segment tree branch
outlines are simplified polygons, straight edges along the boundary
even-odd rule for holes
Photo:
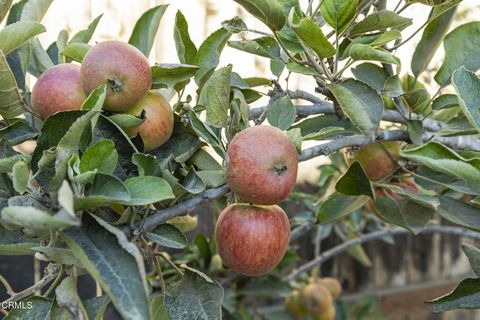
[[[316,103],[309,105],[297,105],[296,108],[298,116],[305,117],[318,114],[335,114],[333,103],[324,101],[318,98]],[[394,110],[384,110],[382,120],[395,123],[406,124],[407,121],[402,114]],[[423,126],[426,130],[434,132],[438,131],[446,126],[444,123],[431,119],[423,119]],[[265,107],[250,108],[249,119],[252,120],[260,116],[266,109]],[[301,92],[295,92],[294,99],[301,99],[313,102],[313,95],[307,96]]]
[[[193,209],[199,205],[209,200],[213,200],[218,198],[224,195],[229,192],[229,187],[225,185],[217,188],[208,189],[199,195],[195,197],[168,208],[158,210],[144,221],[143,225],[138,226],[133,232],[133,235],[136,236],[146,231],[150,231],[156,226],[172,218],[187,212]],[[131,231],[129,227],[126,227],[126,232],[128,233]]]
[[[316,146],[303,150],[301,155],[299,157],[299,161],[305,161],[322,155],[325,156],[332,154],[332,153],[347,147],[354,146],[359,146],[367,144],[372,142],[370,139],[363,135],[354,135],[352,136],[346,136],[339,139],[335,140]],[[378,135],[377,140],[384,141],[404,141],[409,139],[409,135],[407,131],[401,130],[390,130],[382,132]]]
[[[335,256],[347,251],[351,247],[381,238],[387,235],[401,235],[410,233],[409,230],[398,227],[394,227],[385,230],[381,230],[361,235],[357,238],[345,242],[324,252],[318,257],[308,262],[293,270],[291,273],[284,277],[284,280],[289,281],[293,280],[298,277],[301,273],[305,272]],[[435,225],[433,226],[428,226],[422,230],[421,234],[437,233],[453,235],[480,240],[480,232],[466,231],[465,229],[456,227]]]

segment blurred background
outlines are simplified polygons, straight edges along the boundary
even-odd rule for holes
[[[480,312],[457,311],[440,315],[432,314],[422,302],[447,292],[460,280],[470,275],[471,271],[467,260],[460,249],[460,243],[470,241],[444,235],[412,236],[397,236],[395,245],[379,242],[366,244],[365,249],[371,261],[371,267],[364,266],[346,254],[331,260],[322,267],[322,273],[336,277],[342,282],[345,290],[344,300],[351,305],[358,304],[360,308],[379,308],[390,319],[480,319]],[[71,34],[85,28],[97,15],[104,14],[93,37],[94,42],[113,39],[127,41],[136,21],[144,11],[156,5],[171,3],[162,20],[156,43],[150,57],[151,63],[178,63],[173,37],[173,27],[176,10],[181,10],[188,21],[190,34],[197,47],[211,33],[220,27],[223,21],[240,15],[251,29],[264,30],[264,26],[242,10],[232,0],[174,0],[166,1],[144,0],[102,0],[60,1],[56,0],[42,22],[49,31],[39,37],[45,49],[55,40],[63,28]],[[222,54],[220,67],[233,62],[233,70],[245,77],[257,76],[272,77],[267,60],[227,47]],[[31,257],[8,259],[0,256],[0,273],[8,279],[15,279],[13,288],[19,290],[30,285],[34,279],[34,268],[39,268],[39,263],[34,264]],[[480,15],[480,0],[464,0],[459,7],[457,18],[452,27],[477,19]],[[307,189],[316,183],[320,173],[316,168],[324,158],[302,163],[298,182]],[[412,18],[415,23],[406,30],[412,32],[426,21],[430,7],[416,4],[405,11],[401,15]],[[409,72],[411,52],[420,38],[421,32],[395,54],[402,60],[402,75]],[[290,88],[313,92],[315,85],[310,80],[294,75],[289,80]],[[301,257],[308,258],[313,252],[312,236],[308,234],[296,242]],[[423,74],[422,81],[428,85],[432,94],[437,89],[432,80],[432,73],[440,64],[443,53],[440,49],[429,72]],[[94,283],[86,278],[83,288],[85,295],[95,294]],[[212,220],[202,218],[199,228],[204,232],[211,228]],[[256,34],[244,33],[233,37],[247,39],[257,37]],[[289,211],[290,215],[302,209],[292,206]],[[388,1],[388,7],[394,7],[398,1]],[[338,243],[340,239],[331,239],[332,246]],[[4,301],[5,295],[1,288],[0,299]],[[208,206],[198,209],[208,211]],[[30,85],[36,80],[30,78]]]

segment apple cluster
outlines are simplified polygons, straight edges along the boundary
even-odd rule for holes
[[[139,134],[143,141],[145,151],[150,151],[158,147],[171,137],[174,121],[172,108],[164,97],[158,93],[150,90],[152,85],[152,72],[148,61],[142,52],[130,44],[119,41],[105,41],[95,45],[87,52],[81,64],[65,63],[54,66],[45,71],[38,79],[32,91],[31,99],[32,107],[39,117],[44,120],[57,112],[72,110],[80,110],[88,95],[101,85],[106,85],[107,93],[103,109],[113,113],[122,113],[145,117],[144,121],[137,127],[126,128],[126,133],[131,137]]]
[[[308,284],[304,286],[303,290],[295,289],[285,301],[285,305],[288,312],[296,319],[305,319],[306,316],[316,320],[334,320],[336,314],[334,304],[333,305],[334,300],[340,296],[342,289],[340,284],[336,278],[329,277],[318,279],[312,279]]]
[[[230,188],[240,202],[227,206],[220,215],[216,225],[216,241],[218,252],[224,263],[236,272],[251,276],[257,276],[270,272],[282,259],[288,246],[290,234],[290,227],[287,215],[277,204],[282,201],[288,196],[296,181],[298,165],[297,154],[295,146],[284,132],[277,128],[269,126],[254,126],[246,129],[237,134],[230,142],[227,152],[227,163],[225,171],[225,178]]]

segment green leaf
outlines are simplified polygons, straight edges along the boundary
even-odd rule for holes
[[[30,249],[34,252],[40,252],[45,256],[52,261],[63,264],[76,266],[83,269],[83,266],[79,259],[75,256],[71,250],[67,249],[53,247],[41,246],[34,246]]]
[[[330,43],[328,39],[323,33],[321,29],[318,24],[314,21],[308,18],[300,18],[296,16],[293,8],[289,16],[289,24],[292,29],[295,33],[302,41],[304,43],[314,51],[320,59],[327,58],[333,56],[336,52],[335,47]]]
[[[176,119],[172,136],[168,141],[157,149],[153,151],[153,155],[154,155],[159,159],[166,159],[172,156],[177,162],[182,163],[186,162],[197,150],[201,147],[202,143],[195,134],[192,130],[187,129],[180,121],[179,119]]]
[[[411,231],[415,234],[419,233],[431,219],[435,211],[435,210],[430,207],[425,206],[424,203],[420,203],[407,198],[400,200],[396,200],[387,196],[377,196],[375,202],[376,212],[383,220],[405,228]]]
[[[310,133],[304,136],[303,139],[304,141],[313,140],[321,140],[333,135],[344,132],[346,128],[340,127],[325,127],[319,130],[320,131]]]
[[[104,314],[110,301],[109,297],[107,295],[103,295],[103,296],[96,297],[86,300],[82,301],[88,315],[88,319],[93,320],[103,320],[104,318]],[[156,320],[158,319],[153,318]]]
[[[218,65],[221,53],[230,37],[231,37],[231,33],[223,28],[221,28],[216,31],[207,37],[199,48],[196,56],[196,60],[194,64],[199,66],[200,68],[195,76],[195,82],[201,87],[207,80]]]
[[[164,301],[167,312],[171,319],[221,319],[222,315],[221,311],[221,307],[224,293],[221,285],[216,281],[211,279],[199,271],[190,268],[185,265],[180,266],[185,269],[185,273],[183,279],[179,282],[173,285],[167,286]]]
[[[128,114],[115,114],[108,116],[109,117],[107,118],[118,126],[123,129],[137,127],[141,125],[144,121],[138,117]]]
[[[9,11],[10,7],[11,7],[13,0],[0,0],[0,24],[6,16]]]
[[[131,199],[129,191],[123,182],[114,176],[100,173],[96,174],[92,185],[86,192],[86,196],[82,198],[75,198],[75,210],[79,210],[92,208],[109,205],[117,203],[121,203],[128,204]]]
[[[390,76],[381,66],[371,63],[362,63],[352,68],[352,72],[357,79],[367,84],[374,89],[379,93],[383,91],[386,82]]]
[[[338,84],[333,83],[326,86],[332,92],[346,116],[350,119],[360,132],[369,137],[375,137],[377,133],[383,112],[383,101],[379,95],[371,88],[367,85],[357,80],[350,79]]]
[[[186,81],[193,77],[199,69],[199,67],[193,65],[181,64],[158,64],[152,67],[152,86],[157,87],[168,87],[173,88],[177,84],[181,82]]]
[[[180,63],[185,64],[194,64],[197,60],[197,49],[195,45],[192,41],[189,34],[188,29],[188,23],[185,18],[183,14],[179,11],[177,11],[175,21],[174,33],[174,37],[177,53]]]
[[[87,113],[86,111],[69,111],[67,112],[63,112],[57,113],[47,118],[42,127],[42,131],[40,135],[37,140],[37,145],[32,156],[32,167],[35,172],[38,168],[38,164],[44,152],[58,144],[60,140],[66,133],[76,120]]]
[[[88,51],[91,47],[91,45],[85,43],[77,42],[70,42],[70,43],[66,45],[64,49],[61,52],[64,56],[77,62],[82,62],[84,57]]]
[[[0,139],[3,139],[7,141],[13,146],[17,145],[26,141],[31,140],[38,136],[39,132],[26,123],[26,121],[20,119],[9,126],[0,129]]]
[[[29,180],[30,174],[30,170],[28,165],[24,160],[20,160],[13,165],[12,170],[12,174],[13,186],[15,190],[16,191],[21,194],[25,193],[27,191],[27,187]]]
[[[115,145],[113,141],[109,140],[100,140],[86,150],[82,156],[79,168],[81,173],[89,171],[97,170],[104,173],[111,174],[113,173],[117,165],[118,161],[118,154],[115,149]]]
[[[134,153],[132,157],[132,162],[137,166],[138,170],[140,176],[160,176],[161,174],[161,168],[155,157],[149,154],[138,153]]]
[[[75,121],[58,143],[56,150],[55,169],[55,174],[50,183],[50,191],[54,193],[59,189],[62,182],[67,171],[68,161],[72,155],[77,154],[84,130],[90,125],[92,120],[100,115],[99,111],[95,109],[92,109]]]
[[[13,167],[18,161],[23,160],[29,162],[31,158],[29,155],[23,154],[16,152],[8,142],[4,140],[0,140],[0,173],[6,173],[11,171]]]
[[[401,151],[401,156],[425,165],[433,170],[455,177],[459,177],[465,181],[469,187],[478,192],[480,191],[480,158],[465,159],[452,150],[439,143],[434,142],[430,142],[422,146],[415,148]]]
[[[325,0],[321,6],[320,11],[324,19],[331,27],[337,31],[337,33],[342,33],[350,24],[355,17],[358,5],[358,0]]]
[[[30,63],[29,67],[29,72],[34,76],[38,77],[49,68],[53,67],[54,64],[41,44],[38,38],[36,38],[31,41],[31,47],[32,51]]]
[[[405,1],[409,4],[414,3],[419,3],[431,6],[436,6],[444,4],[448,4],[454,2],[458,2],[458,0],[407,0]]]
[[[228,30],[229,32],[234,33],[238,33],[249,30],[245,23],[241,18],[237,16],[229,20],[226,20],[221,23],[221,26]]]
[[[350,166],[346,172],[339,178],[335,186],[336,191],[349,196],[357,196],[364,195],[369,197],[373,199],[375,198],[372,185],[362,168],[359,162],[354,161]]]
[[[393,28],[401,30],[408,26],[412,24],[412,19],[403,17],[391,11],[385,10],[376,12],[369,15],[353,27],[349,34],[350,37],[361,35],[367,33],[374,31],[383,30],[389,28]]]
[[[232,68],[231,64],[214,72],[208,82],[208,85],[203,89],[208,91],[206,92],[207,100],[207,120],[215,127],[219,128],[226,127],[227,123],[229,104],[230,106],[230,81]]]
[[[60,284],[55,288],[55,293],[56,301],[57,305],[66,309],[77,319],[86,319],[87,315],[81,300],[77,292],[77,284],[76,279],[72,276],[68,276],[62,280]]]
[[[79,222],[61,214],[53,215],[33,207],[13,206],[5,207],[1,212],[1,220],[9,225],[16,226],[20,228],[27,228],[33,230],[43,231],[54,230],[61,230],[73,226],[78,226]]]
[[[355,61],[374,61],[391,64],[400,65],[400,60],[385,50],[374,48],[369,45],[363,44],[357,43],[359,44],[353,44],[350,48],[349,52],[349,56]]]
[[[14,76],[12,72],[2,51],[0,51],[0,116],[3,118],[8,120],[17,117],[23,113],[23,104],[17,84]]]
[[[99,22],[103,15],[104,14],[101,14],[95,18],[88,26],[87,29],[83,30],[80,31],[75,34],[70,41],[70,43],[84,43],[84,44],[88,43],[91,39],[96,29]]]
[[[32,21],[19,21],[12,24],[7,25],[4,29],[0,31],[0,50],[6,55],[13,51],[15,49],[19,47],[27,41],[37,35],[42,33],[46,31],[45,27],[39,23]]]
[[[31,308],[13,308],[9,313],[4,319],[7,320],[28,320],[32,319],[39,320],[46,320],[50,318],[50,311],[52,307],[52,301],[46,298],[37,296],[35,296],[21,300],[21,302],[26,306],[31,305]]]
[[[335,193],[320,205],[319,209],[317,212],[317,217],[318,221],[322,224],[326,224],[331,223],[338,220],[347,215],[359,209],[367,203],[369,197],[365,196],[352,196],[344,195],[339,193]]]
[[[188,243],[187,239],[183,233],[183,232],[173,225],[169,224],[161,224],[153,229],[153,230],[145,235],[148,240],[152,241],[161,246],[169,248],[178,249],[183,249],[187,247]]]
[[[204,122],[200,120],[195,112],[191,111],[188,113],[190,120],[190,124],[197,135],[208,143],[221,157],[225,157],[225,148],[223,145],[221,138],[217,136],[209,126]]]
[[[304,139],[302,138],[301,129],[299,128],[293,128],[289,130],[286,133],[289,138],[294,144],[296,148],[298,154],[301,154],[302,150],[302,143]]]
[[[158,177],[150,176],[140,176],[125,180],[124,183],[130,193],[131,199],[125,204],[135,206],[139,206],[151,204],[161,201],[175,198],[175,197],[169,184],[164,180]]]
[[[426,305],[434,312],[442,312],[450,310],[463,309],[476,309],[480,308],[480,277],[475,279],[466,279],[459,283],[459,284],[453,291],[446,295],[442,297],[426,302]]]
[[[432,103],[432,109],[435,110],[445,109],[448,108],[455,107],[459,106],[459,103],[457,95],[451,94],[445,94],[438,96]]]
[[[114,141],[119,160],[114,174],[121,179],[127,178],[131,172],[135,172],[136,168],[134,164],[131,161],[132,155],[138,151],[124,131],[108,118],[102,115],[97,122],[94,131],[92,143],[105,139]]]
[[[461,66],[464,66],[465,68],[474,72],[480,68],[480,60],[476,58],[477,53],[477,49],[480,45],[480,22],[473,22],[464,24],[451,31],[445,38],[443,42],[444,43],[445,57],[441,67],[436,74],[434,78],[437,83],[442,86],[446,86],[450,83],[453,72]]]
[[[11,231],[6,229],[0,225],[0,255],[4,256],[9,255],[32,255],[35,253],[30,249],[39,245],[40,243],[36,241],[30,239],[24,238]]]
[[[292,102],[288,96],[284,96],[276,100],[269,106],[267,114],[267,119],[270,124],[282,130],[287,130],[294,122],[296,118],[296,111],[294,106]]]
[[[169,5],[160,5],[150,9],[143,14],[136,23],[129,40],[128,43],[138,48],[144,55],[148,57],[152,48],[159,26],[161,20],[168,6]]]
[[[280,47],[274,38],[266,36],[254,39],[243,41],[228,41],[228,45],[233,48],[256,55],[280,61],[282,60]]]
[[[198,224],[198,216],[194,216],[187,215],[183,216],[178,216],[170,219],[166,222],[173,225],[183,232],[188,232],[193,230],[197,228]]]
[[[439,197],[440,202],[440,206],[438,210],[439,215],[443,218],[449,221],[459,225],[466,228],[475,230],[480,231],[480,210],[463,202],[444,196]]]
[[[265,24],[274,31],[278,31],[281,30],[285,23],[285,18],[283,13],[282,8],[276,0],[233,0],[238,3],[250,13]]]
[[[422,37],[420,41],[417,45],[413,54],[411,62],[411,69],[413,74],[417,77],[426,70],[439,46],[443,40],[451,25],[457,9],[457,5],[451,6],[449,4],[448,9],[443,6],[433,7],[428,18],[432,19],[425,28],[422,34]]]
[[[468,258],[471,266],[473,270],[477,276],[480,276],[480,249],[469,244],[465,243],[462,244],[462,249]]]
[[[117,310],[124,319],[150,319],[150,315],[145,270],[143,259],[136,245],[128,241],[124,233],[105,222],[99,218],[86,214],[83,219],[81,228],[71,228],[62,233],[62,238],[82,263],[91,276],[98,282],[111,299]]]
[[[458,95],[458,101],[463,113],[473,127],[480,131],[480,80],[475,73],[466,69],[462,66],[453,73],[452,80],[453,85]]]
[[[25,21],[35,21],[40,22],[45,15],[53,0],[28,0],[23,7],[21,14],[20,20]]]

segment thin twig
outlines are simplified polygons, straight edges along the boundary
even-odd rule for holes
[[[5,288],[7,293],[7,294],[11,296],[15,294],[15,292],[7,280],[1,275],[0,276],[0,281]]]
[[[60,270],[58,273],[58,274],[53,282],[49,287],[43,296],[46,297],[48,297],[51,292],[53,291],[60,281],[62,277],[64,269],[64,267],[65,266],[61,265]]]
[[[293,280],[301,274],[324,262],[331,258],[340,254],[352,247],[361,244],[381,238],[387,235],[401,235],[410,233],[411,231],[399,227],[389,228],[390,229],[381,230],[361,235],[357,238],[347,241],[326,251],[317,258],[306,263],[295,269],[291,273],[284,277],[285,282]],[[465,229],[456,227],[434,225],[436,226],[428,226],[422,230],[421,234],[437,233],[461,236],[480,240],[480,232],[466,231]]]
[[[45,286],[57,277],[58,273],[61,269],[60,264],[50,264],[45,270],[45,276],[37,282],[32,286],[24,290],[13,295],[8,299],[0,303],[0,305],[7,305],[12,302],[16,302],[21,300],[29,296],[34,294],[38,290],[39,290]]]

